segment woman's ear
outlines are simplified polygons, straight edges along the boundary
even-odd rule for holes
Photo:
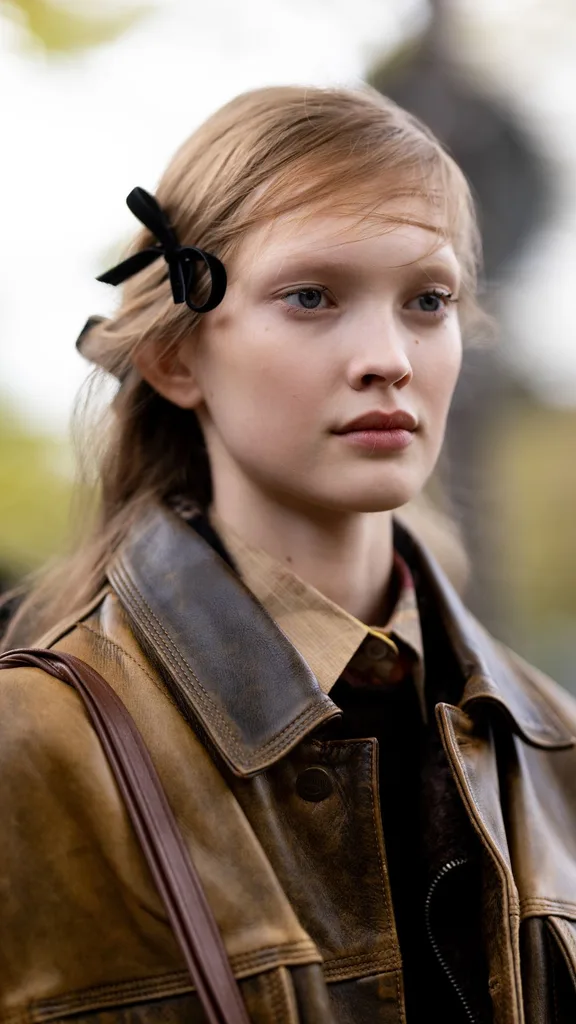
[[[184,354],[180,345],[173,345],[157,341],[151,341],[138,348],[133,358],[134,363],[141,375],[159,394],[181,408],[192,409],[199,405],[203,398],[194,370],[193,353],[189,350]]]

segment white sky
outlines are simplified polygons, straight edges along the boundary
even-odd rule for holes
[[[137,184],[151,191],[175,148],[211,112],[241,90],[271,83],[358,84],[372,55],[384,45],[391,47],[420,24],[426,7],[420,0],[163,0],[156,0],[157,12],[119,42],[83,56],[56,62],[26,55],[18,48],[16,30],[0,18],[0,387],[20,411],[38,425],[58,430],[66,427],[74,395],[87,370],[73,343],[88,314],[110,312],[115,302],[114,290],[93,280],[108,255],[137,225],[125,206],[125,196]],[[561,214],[523,266],[504,308],[518,337],[521,365],[553,400],[576,400],[576,343],[572,301],[576,267],[576,98],[575,32],[576,14],[560,0],[511,0],[485,5],[479,22],[476,5],[462,0],[463,16],[474,18],[484,41],[474,59],[507,87],[523,94],[526,115],[547,132],[547,144],[557,164]],[[570,32],[552,27],[553,14],[571,19]],[[545,6],[550,40],[539,24]]]

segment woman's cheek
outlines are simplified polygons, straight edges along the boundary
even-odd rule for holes
[[[418,350],[418,354],[413,362],[414,378],[418,383],[419,388],[431,398],[443,403],[447,400],[447,396],[451,396],[459,375],[462,359],[462,348],[459,333],[450,332],[441,345],[431,339],[429,344],[421,343]]]

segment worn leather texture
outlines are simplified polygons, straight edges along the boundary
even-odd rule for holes
[[[45,641],[86,661],[107,679],[131,713],[149,750],[216,919],[251,1021],[261,1024],[406,1024],[403,979],[379,801],[376,740],[330,738],[341,711],[320,689],[306,665],[218,553],[188,525],[166,509],[152,506],[137,523],[110,568],[110,586],[81,621]],[[0,1022],[68,1021],[119,1023],[204,1020],[111,772],[77,695],[67,685],[35,669],[13,669],[0,674]],[[531,1024],[548,1019],[559,1024],[572,1019],[576,985],[576,706],[568,695],[491,639],[469,614],[427,554],[400,529],[396,541],[433,596],[465,683],[460,704],[439,703],[436,715],[448,764],[466,815],[481,844],[485,863],[484,921],[493,1017],[496,1024]],[[318,801],[297,780],[309,768],[321,768],[331,778]]]
[[[0,657],[0,669],[34,667],[71,686],[81,697],[92,726],[99,738],[141,848],[209,1024],[248,1024],[245,1008],[215,921],[201,884],[146,747],[130,715],[114,690],[102,676],[80,659],[53,649],[13,650]]]

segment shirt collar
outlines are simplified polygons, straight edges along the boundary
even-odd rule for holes
[[[409,568],[400,555],[395,554],[395,567],[399,577],[399,593],[393,613],[387,623],[368,626],[329,599],[265,551],[247,544],[231,526],[212,512],[211,520],[244,583],[307,663],[324,693],[329,692],[360,647],[369,635],[389,647],[396,657],[399,642],[409,648],[420,671],[416,672],[420,700],[424,711],[423,688],[423,642],[414,584]]]

